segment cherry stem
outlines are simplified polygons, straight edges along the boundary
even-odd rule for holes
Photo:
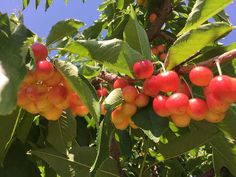
[[[218,60],[215,61],[217,68],[218,72],[221,77],[222,74],[222,69],[221,71],[220,61]]]
[[[160,61],[156,61],[156,62],[153,63],[156,64],[160,64],[161,65],[164,72],[166,72],[166,70],[164,65],[165,64]]]
[[[185,83],[186,84],[191,96],[191,98],[195,98],[194,97],[192,90],[189,85],[187,81],[186,81],[184,77],[181,76],[181,78]]]

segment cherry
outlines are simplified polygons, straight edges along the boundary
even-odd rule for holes
[[[221,101],[216,98],[215,98],[213,94],[208,94],[206,97],[206,101],[209,109],[210,111],[218,113],[222,113],[226,112],[229,108],[229,104],[226,103]]]
[[[45,112],[41,112],[40,114],[48,120],[52,121],[56,121],[56,120],[60,119],[61,115],[63,110],[59,109],[55,107],[54,108],[50,110]]]
[[[44,45],[40,43],[34,43],[31,47],[32,51],[34,55],[34,59],[35,57],[36,61],[39,60],[44,60],[46,59],[48,55],[48,51],[45,45]]]
[[[190,124],[191,118],[190,119],[189,115],[185,114],[177,115],[173,114],[175,115],[171,115],[171,118],[174,124],[178,127],[186,127]]]
[[[122,92],[122,96],[125,101],[129,103],[133,103],[134,102],[136,97],[138,94],[137,89],[135,87],[131,86],[127,86],[123,88]]]
[[[63,86],[61,85],[57,85],[59,86],[52,87],[48,93],[48,98],[52,104],[53,103],[55,105],[56,105],[62,102],[67,99],[67,95],[68,95],[67,89]]]
[[[34,102],[31,102],[25,106],[24,105],[24,109],[28,112],[32,114],[38,114],[39,112],[38,108],[37,107]]]
[[[209,110],[205,118],[208,122],[215,123],[221,122],[225,117],[225,113],[217,113],[210,111]]]
[[[209,68],[202,66],[198,66],[194,68],[190,71],[189,76],[190,81],[195,85],[200,86],[207,86],[209,84],[213,77],[213,73],[212,72]]]
[[[123,122],[121,121],[123,121],[125,116],[122,111],[122,107],[120,106],[117,107],[117,108],[112,111],[111,116],[111,120],[113,124],[118,124]]]
[[[144,94],[146,94],[146,95],[154,97],[157,96],[160,90],[159,88],[159,84],[157,78],[157,76],[153,76],[150,78],[145,80],[143,86]]]
[[[168,110],[166,106],[166,102],[168,98],[165,96],[159,95],[155,97],[153,101],[153,109],[157,115],[161,116],[162,117],[166,117],[170,116],[170,112]]]
[[[122,104],[122,111],[124,115],[132,117],[130,116],[132,116],[136,113],[137,109],[137,106],[135,104],[129,103],[126,103]]]
[[[213,95],[216,98],[221,101],[231,103],[232,101],[232,81],[230,77],[225,75],[220,75],[222,76],[217,76],[213,78],[209,84],[209,90]]]
[[[179,86],[178,90],[175,92],[182,93],[183,93],[189,97],[191,96],[191,94],[188,86],[185,82],[181,80]]]
[[[101,88],[96,91],[99,98],[101,97],[105,97],[109,94],[108,93],[107,89],[103,87],[104,88]]]
[[[139,79],[143,79],[150,78],[152,75],[154,71],[154,68],[152,62],[148,60],[141,60],[143,61],[139,61],[134,64],[133,67],[134,76]]]
[[[165,53],[163,53],[159,55],[159,59],[162,61],[166,61],[165,60],[167,56],[167,54]]]
[[[179,89],[179,85],[180,81],[179,77],[177,73],[173,71],[165,71],[167,72],[159,73],[157,76],[157,80],[159,81],[157,81],[160,85],[160,91],[167,92],[173,92]]]
[[[63,78],[61,74],[56,70],[54,70],[51,76],[51,77],[44,81],[44,83],[48,86],[55,86],[62,82],[63,80]]]
[[[114,89],[119,88],[123,88],[129,85],[128,81],[126,79],[122,78],[117,78],[119,79],[116,79],[113,85],[113,87]]]
[[[151,50],[154,55],[157,56],[159,53],[158,49],[156,47],[152,47]]]
[[[231,78],[232,84],[232,102],[236,102],[236,79],[235,78]]]
[[[50,61],[44,60],[42,61],[38,61],[36,64],[36,68],[35,72],[38,79],[39,80],[40,80],[44,81],[48,79],[53,75],[54,68],[52,64],[53,63],[48,62]]]
[[[69,99],[69,103],[70,107],[75,107],[84,105],[80,98],[77,94],[78,93],[74,92],[70,94]]]
[[[167,47],[163,44],[159,45],[156,46],[156,47],[159,52],[161,53],[165,52],[166,48]]]
[[[82,106],[70,107],[73,115],[83,117],[89,113],[89,111],[87,107],[84,105],[80,105]]]
[[[34,102],[38,100],[41,96],[47,92],[47,87],[43,86],[45,85],[34,84],[29,86],[26,89],[26,94],[28,99]]]
[[[147,106],[149,102],[149,97],[143,93],[140,93],[136,96],[135,101],[136,106],[140,107],[141,108]]]
[[[122,121],[122,122],[114,124],[115,127],[120,130],[124,130],[129,126],[130,122],[130,117],[124,117]]]
[[[188,107],[188,105],[189,100],[188,96],[182,93],[175,93],[169,97],[166,102],[166,106],[168,110],[171,114],[179,115],[181,114],[185,114],[186,111]]]
[[[30,100],[27,96],[27,95],[26,91],[27,87],[23,87],[18,91],[17,98],[17,105],[23,107],[30,103]]]
[[[204,119],[206,115],[208,110],[206,102],[198,98],[193,98],[189,100],[189,105],[187,109],[187,112],[189,116],[193,119],[197,121],[199,121]]]
[[[149,19],[151,23],[155,23],[157,20],[157,14],[155,13],[151,13],[149,17]]]

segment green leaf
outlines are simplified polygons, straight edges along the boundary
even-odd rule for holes
[[[120,175],[118,167],[117,161],[111,158],[109,158],[105,160],[101,165],[97,171],[95,177],[120,177]]]
[[[118,39],[111,39],[113,40],[99,41],[85,40],[81,40],[74,42],[70,43],[67,48],[62,49],[72,53],[77,54],[81,57],[84,57],[89,59],[94,60],[105,65],[106,66],[110,69],[132,76],[133,65],[136,61],[144,59],[143,58],[143,56],[138,52],[133,49],[125,42]]]
[[[220,136],[218,136],[212,141],[211,142],[213,146],[213,153],[214,167],[216,174],[220,175],[222,167],[227,167],[234,176],[236,176],[236,168],[235,170],[236,162],[236,147],[235,143],[226,138],[222,135]]]
[[[160,152],[161,156],[165,159],[173,158],[182,154],[189,151],[194,148],[202,145],[206,143],[219,133],[218,129],[210,124],[211,123],[201,122],[196,122],[193,128],[188,131],[183,132],[179,137],[175,137],[171,139],[168,139],[168,143],[164,144],[160,143],[157,147],[157,151]]]
[[[5,116],[0,116],[0,141],[1,139],[0,148],[0,164],[3,164],[4,159],[7,152],[12,142],[17,129],[16,129],[20,121],[22,115],[21,114],[21,110],[17,109],[11,115]]]
[[[233,27],[223,22],[217,22],[215,23],[207,24],[202,26],[187,33],[186,33],[177,39],[173,45],[169,50],[168,56],[167,59],[167,69],[169,70],[173,68],[179,64],[183,62],[203,48],[208,45],[213,43],[215,41],[229,32],[233,29]]]
[[[124,6],[125,2],[124,1],[126,0],[118,0],[117,3],[117,8],[120,10],[122,10]]]
[[[23,8],[24,10],[27,6],[28,7],[30,0],[23,0]]]
[[[45,12],[52,4],[53,2],[53,0],[46,0]]]
[[[86,39],[96,39],[99,35],[101,32],[103,28],[104,22],[96,22],[95,24],[87,28],[83,31],[83,35],[84,35]]]
[[[32,36],[32,33],[22,25],[15,25],[10,26],[13,32],[7,37],[5,36],[1,37],[0,44],[0,81],[1,79],[0,86],[0,115],[6,115],[11,113],[16,107],[16,102],[17,94],[19,86],[23,79],[26,73],[25,62],[26,55],[28,50],[28,46],[24,44],[28,37]],[[1,23],[0,26],[1,28]]]
[[[139,23],[137,19],[136,15],[133,8],[131,6],[130,18],[125,28],[124,33],[124,40],[134,49],[140,52],[145,58],[150,59],[151,59],[151,53],[150,46],[147,35],[146,31],[143,28]]]
[[[64,112],[63,113],[60,119],[56,121],[49,121],[48,126],[48,128],[47,141],[59,152],[63,154],[66,154],[66,150],[73,144],[75,143],[76,133],[76,123],[75,118]]]
[[[80,97],[84,104],[86,105],[94,119],[99,120],[100,114],[100,106],[98,102],[98,98],[95,90],[93,86],[89,83],[87,79],[85,79],[82,75],[78,74],[78,68],[74,65],[71,63],[65,61],[57,60],[55,61],[57,69],[61,72],[64,77],[71,86]]]
[[[58,41],[67,36],[72,37],[78,33],[78,29],[85,25],[84,24],[84,23],[80,21],[73,19],[69,19],[61,21],[60,21],[54,25],[51,29],[46,41],[46,44],[49,45],[54,43]]]
[[[128,159],[129,158],[131,157],[132,153],[132,149],[133,145],[130,134],[128,134],[130,133],[126,130],[122,131],[117,131],[117,133],[119,137],[119,142],[121,153],[124,157]]]
[[[108,111],[103,121],[101,122],[100,127],[98,134],[97,141],[97,155],[95,161],[90,170],[92,174],[93,177],[94,175],[101,164],[105,159],[109,158],[109,148],[111,139],[113,135],[114,130],[114,126],[112,125],[110,120],[111,118],[111,111]]]
[[[96,155],[96,149],[94,148],[85,147],[81,147],[79,148],[73,149],[73,151],[72,152],[68,154],[68,156],[58,153],[57,151],[52,148],[48,148],[33,150],[32,149],[31,154],[36,156],[42,159],[46,162],[61,176],[66,177],[77,176],[90,177],[89,172],[89,170],[93,162]]]
[[[31,129],[34,119],[35,115],[29,113],[25,111],[23,114],[23,118],[20,123],[18,129],[17,127],[16,137],[23,143],[25,143],[28,137],[28,135]]]
[[[137,111],[137,112],[132,118],[132,119],[136,125],[142,129],[147,136],[155,142],[159,141],[158,140],[158,137],[168,130],[168,122],[169,122],[167,118],[164,118],[157,116],[152,107],[152,104],[150,104],[150,105]]]
[[[40,0],[35,0],[35,8],[37,9],[40,3]]]
[[[216,1],[214,0],[197,0],[195,3],[194,7],[192,9],[191,13],[190,13],[185,26],[178,35],[182,35],[184,33],[193,29],[195,29],[198,27],[210,18],[218,13],[223,10],[226,6],[230,4],[233,0],[222,0],[216,3]]]
[[[107,110],[111,110],[121,103],[122,101],[122,90],[119,88],[113,90],[112,91],[106,98],[103,103],[105,107]]]

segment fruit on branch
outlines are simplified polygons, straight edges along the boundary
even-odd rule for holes
[[[34,57],[36,61],[39,60],[44,60],[46,59],[48,55],[48,51],[45,45],[35,42],[37,43],[34,43],[31,47],[32,51],[34,55]]]
[[[44,81],[45,84],[49,86],[55,86],[59,85],[59,82],[60,84],[63,80],[63,77],[62,76],[57,70],[53,70],[53,72],[51,76],[51,77]]]
[[[157,96],[160,90],[159,85],[161,83],[158,83],[157,76],[155,76],[153,75],[152,77],[145,80],[143,86],[144,95],[145,93],[146,95],[154,97]]]
[[[178,90],[175,92],[182,93],[183,93],[189,97],[191,96],[191,92],[190,88],[185,81],[181,80],[179,86]]]
[[[122,111],[125,116],[129,116],[129,117],[133,116],[136,112],[137,110],[137,106],[135,104],[131,103],[123,103],[122,106]]]
[[[160,53],[164,53],[166,49],[166,46],[163,44],[159,44],[161,45],[157,45],[156,48],[159,52]]]
[[[38,80],[44,81],[52,77],[54,69],[54,68],[51,62],[47,61],[48,60],[44,60],[42,61],[38,61],[36,64],[36,68],[35,72]]]
[[[179,89],[180,78],[179,78],[178,74],[174,71],[167,71],[165,72],[159,73],[156,77],[157,81],[159,84],[160,91],[167,92],[173,92]]]
[[[159,55],[159,59],[162,61],[166,61],[165,60],[167,56],[167,53],[163,53]]]
[[[208,109],[206,102],[198,98],[193,98],[189,100],[189,102],[187,110],[187,114],[194,120],[198,121],[203,120],[206,116]]]
[[[151,50],[154,55],[157,56],[159,55],[159,52],[157,48],[156,47],[152,47]]]
[[[67,100],[68,91],[67,90],[63,85],[57,85],[59,86],[55,86],[50,89],[48,93],[48,100],[54,105],[56,105],[64,101],[65,100]]]
[[[123,88],[122,92],[122,96],[125,101],[125,102],[132,103],[134,102],[136,97],[138,94],[138,93],[137,89],[133,86],[127,86]]]
[[[96,90],[97,94],[99,98],[104,97],[106,97],[108,94],[108,90],[106,88],[102,87],[102,88]]]
[[[48,120],[55,121],[59,119],[60,119],[61,115],[63,111],[64,110],[59,109],[55,107],[51,108],[53,109],[43,112],[39,113],[46,118]]]
[[[150,24],[151,23],[155,23],[157,20],[157,14],[155,13],[151,13],[149,17]]]
[[[189,76],[190,81],[194,84],[194,85],[203,87],[208,85],[213,78],[213,74],[211,70],[209,68],[202,66],[198,66],[194,68],[190,71]]]
[[[141,108],[147,106],[149,102],[149,97],[143,93],[139,93],[136,97],[135,100],[134,104],[135,103],[137,107]]]
[[[143,61],[139,61],[134,64],[133,67],[134,76],[138,79],[146,79],[151,77],[154,71],[154,68],[152,62],[148,60],[141,60]]]
[[[129,84],[127,80],[123,78],[118,78],[118,80],[117,78],[113,84],[113,87],[114,89],[119,88],[123,88],[129,85]]]
[[[187,127],[190,123],[191,119],[189,115],[187,114],[179,114],[181,115],[177,114],[173,114],[172,116],[171,114],[171,119],[176,126],[179,127]]]
[[[153,101],[153,109],[157,115],[158,115],[162,117],[166,117],[170,116],[170,113],[166,106],[166,102],[168,98],[167,97],[162,95],[159,95],[155,97]]]
[[[130,117],[123,117],[123,118],[122,122],[114,124],[115,127],[120,130],[124,130],[129,126],[130,122]]]
[[[214,96],[213,94],[208,94],[206,97],[206,101],[209,109],[210,111],[218,113],[222,113],[226,112],[229,108],[229,104],[221,101],[219,100],[215,97]]]
[[[121,123],[124,119],[125,115],[124,115],[122,110],[122,106],[119,106],[117,107],[112,111],[111,116],[111,120],[113,124],[117,124]]]
[[[209,110],[205,118],[208,122],[215,123],[221,122],[225,117],[225,113],[218,113],[210,111]]]
[[[177,115],[182,115],[186,113],[188,106],[189,99],[188,96],[182,93],[175,93],[169,97],[166,102],[166,106],[167,108],[170,113],[170,114]]]

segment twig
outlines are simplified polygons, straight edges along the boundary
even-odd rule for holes
[[[211,67],[216,65],[216,61],[219,61],[219,63],[223,63],[231,60],[235,58],[236,58],[236,49],[229,51],[224,53],[221,55],[214,57],[202,62],[198,63],[197,64],[193,66],[194,65],[184,66],[180,66],[177,70],[178,73],[189,73],[191,69],[195,67],[196,66],[202,66]]]

